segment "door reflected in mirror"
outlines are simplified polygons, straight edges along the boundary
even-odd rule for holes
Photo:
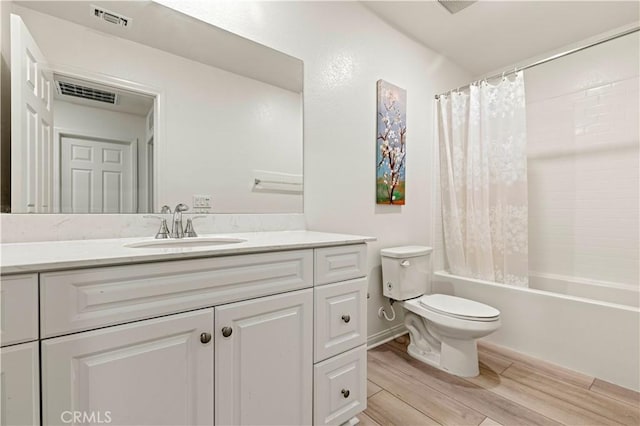
[[[52,103],[54,132],[53,169],[53,210],[63,213],[132,213],[149,211],[153,205],[153,118],[155,97],[100,84],[53,74],[55,90]]]
[[[302,61],[225,31],[153,2],[106,2],[107,11],[128,19],[126,25],[109,22],[88,12],[97,2],[11,1],[11,142],[12,159],[11,176],[11,212],[16,213],[136,213],[159,212],[162,205],[188,204],[195,213],[302,213]]]

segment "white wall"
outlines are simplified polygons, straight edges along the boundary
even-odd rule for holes
[[[552,274],[636,286],[640,285],[639,249],[640,139],[640,36],[635,33],[525,71],[527,112],[529,203],[529,261],[531,274]]]
[[[146,117],[87,106],[54,99],[53,107],[54,115],[54,129],[69,132],[100,138],[126,141],[137,140],[137,186],[138,212],[148,212],[146,200]]]
[[[155,148],[158,158],[157,205],[174,205],[181,201],[191,205],[193,194],[207,194],[213,197],[213,213],[247,213],[302,212],[302,196],[298,193],[270,193],[253,191],[253,169],[302,175],[302,148],[301,95],[296,93],[231,73],[139,44],[91,30],[78,25],[14,5],[14,11],[20,14],[49,61],[54,64],[62,64],[150,86],[160,91],[164,104],[163,139],[155,139]]]
[[[309,229],[371,235],[377,237],[378,241],[369,244],[369,301],[368,335],[379,338],[392,326],[377,317],[377,309],[383,304],[379,250],[386,247],[408,244],[432,244],[431,224],[433,116],[434,95],[471,80],[469,74],[440,55],[414,42],[390,27],[357,2],[200,2],[191,11],[213,24],[302,59],[305,65],[304,97],[305,125],[305,214]],[[376,83],[377,79],[384,79],[407,90],[407,197],[405,206],[375,206],[376,105]],[[173,2],[178,7],[189,9],[192,5],[185,2]]]

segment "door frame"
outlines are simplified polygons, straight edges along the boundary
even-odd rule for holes
[[[164,139],[165,135],[165,108],[166,96],[164,90],[156,87],[121,78],[116,76],[100,73],[69,65],[52,63],[47,65],[48,70],[55,74],[94,82],[145,95],[154,97],[153,110],[153,128],[154,142],[153,161],[154,165],[153,174],[153,199],[156,204],[159,198],[157,189],[162,186],[160,180],[162,176],[160,172],[165,166],[160,160],[165,147]],[[65,130],[54,126],[54,163],[53,167],[54,175],[54,206],[55,212],[60,213],[61,198],[60,189],[60,131],[65,134]],[[137,215],[139,205],[137,195],[138,178],[137,173],[137,150],[134,159],[135,198],[134,204]],[[67,130],[65,136],[77,136],[95,139],[104,139],[111,142],[118,141],[117,138],[97,138],[92,135],[87,135],[71,130]],[[150,212],[155,211],[154,206],[147,206]]]
[[[131,161],[132,185],[132,209],[136,211],[133,214],[137,213],[138,207],[138,178],[137,174],[138,170],[137,163],[138,138],[127,140],[94,135],[70,129],[54,127],[53,162],[53,183],[54,187],[53,192],[54,201],[53,204],[57,212],[61,213],[61,198],[62,194],[61,187],[61,146],[63,137],[80,138],[100,142],[116,143],[122,145],[128,145],[130,151]]]
[[[150,162],[149,157],[149,151],[151,151],[152,155],[155,155],[154,136],[152,135],[147,141],[145,146],[146,150],[146,156],[147,162],[146,166],[147,172],[147,210],[149,210],[149,213],[154,213],[153,204],[155,204],[155,200],[154,196],[155,186],[153,176],[154,171],[155,173],[155,164],[153,158]]]

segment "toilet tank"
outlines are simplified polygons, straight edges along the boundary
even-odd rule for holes
[[[406,300],[418,297],[431,292],[431,276],[430,259],[431,247],[421,246],[402,246],[382,249],[381,254],[383,281],[383,293],[386,297],[397,300]]]

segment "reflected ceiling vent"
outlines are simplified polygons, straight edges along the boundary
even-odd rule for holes
[[[106,22],[126,28],[131,25],[131,19],[125,16],[112,12],[100,7],[91,4],[90,9],[91,15]]]
[[[473,4],[477,1],[451,0],[437,0],[440,4],[452,14],[457,13]]]
[[[55,82],[59,94],[79,98],[95,101],[116,105],[117,100],[117,94],[115,93],[80,85],[73,83],[56,80]]]

